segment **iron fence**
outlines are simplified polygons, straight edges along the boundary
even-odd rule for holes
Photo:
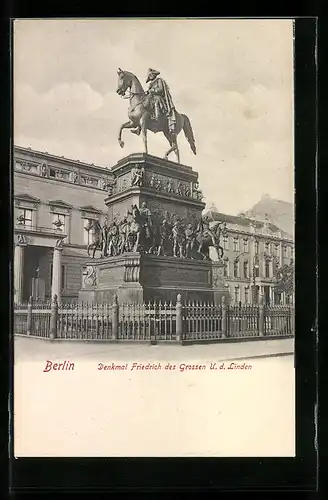
[[[68,303],[58,308],[57,321],[56,337],[60,339],[102,340],[110,340],[112,335],[112,325],[111,321],[112,313],[112,306],[108,304],[74,304]]]
[[[260,327],[260,306],[254,305],[245,304],[243,305],[233,305],[227,307],[227,332],[230,337],[236,338],[251,337],[255,337],[260,336],[261,332]],[[265,314],[265,308],[264,311]]]
[[[123,340],[148,341],[176,341],[176,307],[171,303],[167,303],[155,302],[146,304],[123,304],[119,307],[118,324],[118,331],[117,340]]]
[[[112,304],[82,303],[58,304],[56,296],[52,303],[34,304],[31,299],[28,305],[14,305],[14,333],[48,339],[94,340],[144,342],[184,342],[221,341],[225,339],[236,339],[269,337],[289,337],[294,335],[294,309],[290,306],[264,306],[262,302],[258,305],[226,305],[224,298],[221,305],[205,302],[192,302],[182,303],[179,294],[176,303],[169,302],[154,302],[146,304],[118,303],[117,297]]]
[[[193,301],[186,304],[183,308],[183,340],[193,340],[197,341],[202,340],[211,340],[224,338],[224,331],[222,319],[222,306],[206,303],[197,302]]]

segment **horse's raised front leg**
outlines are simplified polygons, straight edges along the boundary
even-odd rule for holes
[[[124,141],[122,141],[122,133],[123,129],[128,129],[135,128],[135,124],[130,120],[129,121],[122,124],[119,131],[118,140],[119,143],[121,148],[125,147],[124,146]]]

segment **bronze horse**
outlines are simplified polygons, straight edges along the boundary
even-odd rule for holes
[[[170,132],[166,116],[161,115],[158,122],[151,118],[152,112],[152,97],[145,93],[141,84],[137,77],[132,73],[118,68],[118,82],[117,93],[122,97],[129,98],[128,121],[121,125],[118,138],[119,144],[123,149],[122,133],[123,129],[133,129],[132,132],[137,133],[141,132],[145,153],[148,153],[147,138],[147,129],[155,133],[162,132],[170,144],[170,148],[163,157],[167,160],[170,153],[175,152],[178,164],[180,161],[180,155],[177,140],[178,134],[183,130],[192,151],[196,156],[196,147],[192,127],[189,119],[186,115],[176,112],[176,125],[174,134]],[[125,97],[127,90],[130,90],[130,95]]]
[[[222,234],[225,230],[225,225],[221,229],[222,223],[217,223],[213,228],[209,229],[209,224],[205,221],[201,221],[198,225],[197,229],[197,233],[196,240],[199,244],[198,251],[202,256],[204,260],[210,260],[209,253],[210,247],[215,248],[218,258],[218,259],[222,259],[224,252],[223,248],[220,244],[220,238]]]
[[[87,248],[88,256],[90,256],[90,249],[94,250],[93,251],[92,258],[95,258],[96,249],[102,251],[103,247],[103,238],[102,229],[99,222],[96,220],[89,220],[86,227],[85,228],[89,233],[91,230],[92,241],[93,242],[89,243]]]

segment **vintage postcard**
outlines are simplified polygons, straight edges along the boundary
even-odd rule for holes
[[[14,457],[295,457],[294,288],[294,125],[293,20],[284,19],[169,19],[19,19],[13,22],[13,87],[14,105],[13,188],[14,280],[13,284],[14,386]]]

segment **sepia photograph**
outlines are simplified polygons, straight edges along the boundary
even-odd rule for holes
[[[14,457],[295,457],[295,376],[294,349],[295,326],[294,251],[294,20],[284,19],[16,19],[13,23],[13,261],[14,415]]]

